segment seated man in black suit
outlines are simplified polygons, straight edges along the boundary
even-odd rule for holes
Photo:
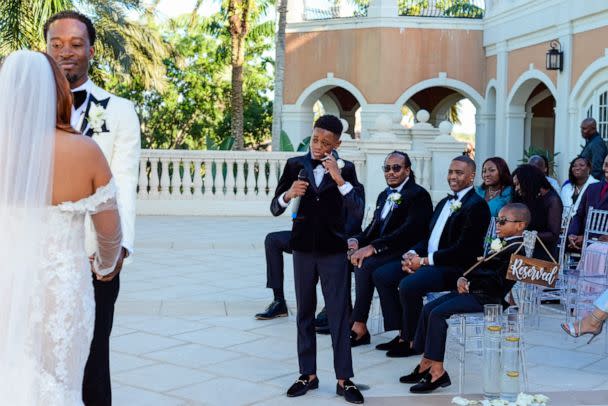
[[[395,150],[386,157],[383,168],[384,174],[388,187],[379,194],[373,218],[366,230],[348,240],[349,248],[356,250],[351,256],[351,262],[355,267],[356,298],[352,318],[351,347],[370,343],[370,336],[366,325],[373,296],[374,287],[372,279],[373,272],[379,267],[391,261],[399,260],[403,252],[408,250],[427,236],[419,230],[427,230],[433,210],[431,198],[428,192],[416,183],[409,156],[405,153]]]
[[[431,219],[429,239],[420,242],[404,255],[402,262],[396,261],[387,264],[376,271],[373,277],[380,296],[383,314],[390,315],[401,312],[401,322],[390,320],[394,329],[401,328],[401,335],[388,343],[380,344],[377,348],[381,350],[388,350],[387,357],[402,357],[414,355],[413,342],[417,324],[422,308],[424,296],[430,292],[437,292],[451,289],[462,274],[483,252],[483,244],[490,220],[490,212],[487,203],[477,195],[473,187],[476,169],[475,162],[467,156],[457,156],[450,164],[447,179],[452,193],[438,203]]]
[[[316,337],[314,325],[316,302],[316,285],[320,278],[331,334],[334,357],[334,367],[337,380],[336,393],[352,403],[363,403],[363,396],[350,379],[353,375],[350,336],[348,297],[350,293],[348,280],[350,276],[347,264],[346,222],[348,217],[362,217],[364,208],[362,189],[357,179],[355,168],[351,162],[336,159],[331,152],[338,148],[343,125],[336,116],[326,115],[319,118],[315,123],[308,154],[288,159],[271,204],[271,212],[276,216],[281,214],[292,199],[299,198],[299,206],[294,218],[290,244],[293,251],[294,274],[297,308],[297,337],[298,357],[301,377],[287,390],[287,397],[302,396],[309,390],[318,388],[319,382],[316,373]],[[306,180],[298,179],[301,172],[306,175]]]
[[[415,351],[423,353],[422,359],[413,372],[400,378],[400,382],[414,384],[409,390],[413,393],[426,393],[451,384],[449,376],[443,364],[448,326],[446,320],[455,314],[483,312],[484,304],[502,304],[506,309],[508,305],[504,298],[516,282],[506,279],[511,256],[519,247],[523,240],[523,232],[529,223],[531,216],[527,206],[519,202],[505,205],[499,212],[496,224],[496,232],[501,241],[504,249],[495,256],[481,264],[464,277],[457,279],[456,290],[425,305],[418,323],[414,344]],[[492,256],[495,252],[491,252],[488,256]]]

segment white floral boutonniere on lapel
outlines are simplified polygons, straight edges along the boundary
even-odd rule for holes
[[[393,208],[398,207],[402,202],[402,197],[401,193],[397,192],[392,192],[388,197],[388,199],[391,203]]]
[[[504,241],[499,238],[496,238],[492,240],[490,244],[490,251],[493,252],[498,252],[502,250],[506,246],[506,242]]]
[[[461,202],[457,200],[452,200],[450,203],[450,213],[452,214],[460,210],[462,206],[462,202]]]
[[[95,134],[101,133],[106,122],[106,108],[99,104],[92,102],[90,106],[87,118],[88,124]]]

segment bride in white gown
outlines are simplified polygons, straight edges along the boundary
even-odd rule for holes
[[[116,191],[107,162],[94,141],[76,133],[70,128],[71,95],[67,81],[51,60],[44,54],[28,51],[18,51],[7,57],[0,70],[0,220],[0,399],[4,405],[82,405],[81,394],[83,374],[93,332],[95,308],[90,271],[102,277],[113,270],[121,248],[122,235],[116,201]],[[97,232],[98,248],[93,260],[86,257],[84,245],[84,218],[90,214]]]

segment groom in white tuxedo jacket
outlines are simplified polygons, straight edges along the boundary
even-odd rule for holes
[[[120,213],[123,238],[122,243],[123,249],[114,272],[107,276],[99,279],[93,277],[96,305],[96,314],[94,334],[89,357],[85,370],[83,386],[83,400],[86,405],[111,405],[111,390],[109,356],[109,340],[113,322],[114,306],[119,290],[119,276],[124,260],[133,253],[136,193],[140,152],[140,125],[133,103],[109,93],[95,85],[88,77],[89,63],[94,54],[95,29],[92,23],[85,15],[72,11],[64,11],[51,17],[44,26],[44,33],[48,52],[57,63],[69,81],[73,95],[72,126],[86,136],[92,137],[100,147],[109,163],[118,191],[117,199]],[[94,234],[90,231],[87,235],[87,249],[90,254],[95,252]]]

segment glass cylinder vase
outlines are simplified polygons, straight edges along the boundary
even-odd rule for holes
[[[495,399],[500,397],[501,385],[501,349],[502,315],[502,306],[498,304],[488,304],[484,306],[484,328],[483,365],[483,390],[485,399]]]
[[[500,397],[509,401],[515,401],[520,391],[520,377],[521,373],[520,356],[520,350],[523,321],[523,316],[520,310],[516,305],[508,308],[504,317],[504,325],[501,351],[502,355],[501,363],[502,367]]]

